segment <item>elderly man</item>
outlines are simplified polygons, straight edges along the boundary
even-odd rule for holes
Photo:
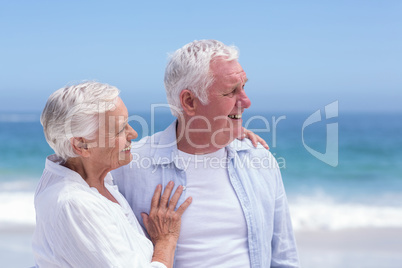
[[[185,189],[180,199],[179,204],[188,196],[193,196],[193,202],[182,218],[182,226],[175,257],[175,267],[299,267],[298,256],[285,193],[279,168],[273,156],[263,148],[254,148],[248,140],[236,140],[243,135],[242,114],[251,104],[245,92],[246,74],[238,62],[238,50],[215,40],[202,40],[190,43],[175,52],[167,66],[165,76],[165,85],[167,96],[172,112],[177,118],[167,129],[150,137],[146,137],[136,144],[131,164],[116,170],[114,174],[115,180],[123,194],[131,205],[139,220],[142,212],[148,212],[153,189],[161,182],[164,186],[172,179],[176,186],[183,185]],[[145,162],[153,165],[141,166]]]

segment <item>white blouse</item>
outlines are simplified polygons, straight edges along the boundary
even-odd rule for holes
[[[151,262],[153,251],[152,242],[147,238],[124,197],[119,193],[109,172],[104,181],[106,187],[119,203],[112,202],[100,194],[97,190],[86,183],[79,174],[61,165],[58,156],[52,155],[46,159],[45,168],[35,194],[36,226],[32,245],[36,263],[36,267],[89,267],[143,267],[166,268],[164,264],[157,262]]]

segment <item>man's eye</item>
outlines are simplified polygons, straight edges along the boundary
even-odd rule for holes
[[[236,91],[236,89],[235,89],[231,92],[223,95],[225,96],[229,96],[230,97],[234,95]]]

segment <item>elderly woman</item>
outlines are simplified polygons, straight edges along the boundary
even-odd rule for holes
[[[179,233],[181,215],[191,203],[191,198],[187,199],[175,212],[175,207],[183,188],[179,186],[168,203],[173,186],[170,182],[161,197],[162,186],[156,188],[149,215],[143,215],[151,241],[145,235],[127,202],[114,185],[110,171],[128,163],[132,160],[130,141],[138,136],[128,123],[128,111],[119,96],[119,90],[115,87],[94,82],[89,82],[57,90],[50,96],[41,116],[41,121],[47,141],[56,154],[47,157],[44,171],[35,194],[36,226],[33,241],[33,249],[37,267],[172,267],[174,252]]]
[[[183,190],[183,186],[178,186],[176,192],[171,196],[174,184],[169,182],[162,195],[162,186],[158,185],[152,198],[150,213],[141,215],[152,243],[145,235],[126,200],[114,185],[110,171],[127,164],[132,160],[131,147],[131,140],[137,137],[137,133],[129,126],[127,109],[119,96],[119,90],[112,86],[95,82],[87,82],[57,90],[49,98],[41,116],[41,121],[47,141],[56,154],[47,157],[44,171],[35,194],[36,228],[33,239],[33,249],[37,267],[172,267],[175,249],[180,231],[181,216],[192,201],[190,196],[176,211],[176,206]],[[265,144],[259,137],[251,132],[246,132],[255,145],[259,141]]]

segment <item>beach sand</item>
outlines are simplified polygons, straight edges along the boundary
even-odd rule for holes
[[[402,267],[402,228],[389,228],[385,229],[375,228],[370,229],[352,229],[332,231],[297,231],[296,236],[299,252],[302,267],[307,268],[369,268],[385,268]],[[0,253],[1,267],[10,268],[26,268],[34,265],[33,255],[31,248],[31,241],[33,230],[27,229],[23,231],[17,229],[0,232]]]
[[[19,228],[14,229],[5,231],[3,229],[0,233],[0,266],[6,268],[26,268],[34,266],[34,259],[32,251],[31,244],[33,232],[33,228],[26,229],[22,230],[18,230]]]
[[[395,267],[402,267],[402,228],[389,228],[385,229],[377,228],[367,228],[365,229],[348,229],[332,231],[300,231],[295,233],[299,250],[300,259],[302,267],[309,268],[316,268],[320,267],[331,268],[346,268],[351,267],[355,268],[364,267],[388,268]]]

